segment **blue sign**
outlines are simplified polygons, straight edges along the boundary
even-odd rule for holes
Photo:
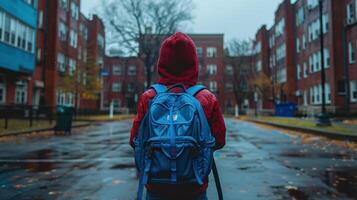
[[[108,76],[109,76],[109,71],[106,69],[101,69],[101,74],[100,72],[101,76],[105,77]]]

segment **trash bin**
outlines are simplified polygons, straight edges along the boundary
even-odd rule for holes
[[[57,109],[57,117],[55,129],[55,134],[57,134],[62,132],[65,134],[71,134],[72,123],[73,119],[74,110],[72,107],[64,106],[59,106]]]
[[[280,104],[276,104],[275,107],[275,115],[279,117],[293,117],[295,116],[296,108],[296,104],[290,103],[282,103]]]

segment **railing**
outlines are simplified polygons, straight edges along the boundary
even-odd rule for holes
[[[54,111],[54,107],[42,106],[20,105],[6,105],[4,106],[0,106],[0,119],[2,119],[5,121],[4,126],[4,128],[8,130],[9,120],[28,120],[29,126],[30,127],[34,126],[33,125],[33,121],[36,120],[48,120],[51,125],[53,121]]]

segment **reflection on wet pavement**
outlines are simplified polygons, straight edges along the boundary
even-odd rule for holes
[[[134,199],[137,187],[137,175],[133,157],[133,152],[128,143],[131,120],[126,121],[105,123],[81,130],[71,136],[57,136],[49,138],[21,140],[21,142],[14,142],[0,143],[0,199],[57,199],[130,200]],[[250,123],[226,119],[227,129],[227,144],[224,149],[215,153],[216,160],[220,174],[226,200],[249,199],[273,200],[278,199],[295,199],[299,200],[312,199],[357,199],[357,151],[350,149],[331,145],[317,140],[308,144],[302,143],[300,138],[287,135],[275,130],[265,129]],[[216,199],[216,193],[213,180],[210,180],[211,184],[208,190],[209,199]]]

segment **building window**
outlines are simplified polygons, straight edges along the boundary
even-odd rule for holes
[[[307,8],[309,9],[313,9],[317,7],[319,2],[317,1],[319,0],[307,0]]]
[[[225,73],[228,75],[233,75],[234,74],[233,67],[232,65],[226,65],[225,69]]]
[[[330,59],[330,53],[329,49],[324,49],[324,59],[325,69],[330,67],[331,62]]]
[[[58,35],[61,41],[66,41],[67,39],[67,27],[62,21],[59,23],[59,27],[58,32],[59,30],[58,34],[60,35]]]
[[[301,78],[301,67],[298,63],[296,70],[297,76],[297,80],[300,80]]]
[[[37,48],[36,56],[37,62],[40,62],[42,58],[42,49],[41,48]]]
[[[276,58],[279,62],[281,59],[284,59],[286,55],[286,47],[285,43],[281,45],[276,49]]]
[[[196,51],[198,57],[202,57],[203,55],[203,51],[202,47],[198,47],[197,46]]]
[[[135,76],[137,74],[137,70],[136,66],[132,65],[130,67],[129,65],[128,71],[128,75],[131,76]]]
[[[68,8],[68,0],[60,0],[60,5],[62,9],[67,10]]]
[[[100,34],[98,34],[97,39],[98,44],[98,48],[101,50],[103,50],[105,46],[105,41],[104,37]]]
[[[76,60],[70,58],[69,61],[69,75],[73,76],[75,71],[76,71]]]
[[[297,53],[300,53],[300,40],[298,37],[296,40],[296,49]]]
[[[4,41],[8,43],[10,43],[10,33],[11,23],[11,19],[9,15],[5,14],[4,17],[5,18],[4,23],[5,21],[4,26],[5,24],[4,31]]]
[[[283,69],[279,69],[277,73],[277,79],[278,83],[285,83],[287,81],[287,77],[286,68],[281,68]]]
[[[305,9],[303,6],[301,7],[297,10],[296,17],[296,26],[299,26],[304,23],[305,17]]]
[[[0,10],[0,41],[3,41],[3,37],[4,33],[2,32],[4,32],[5,24],[5,13]]]
[[[18,23],[16,22],[18,21],[12,18],[11,20],[11,24],[10,29],[11,35],[10,44],[14,45],[15,47],[16,37],[16,26]]]
[[[65,58],[64,54],[60,53],[57,55],[57,65],[59,72],[65,72],[66,69],[65,64]]]
[[[302,36],[302,49],[306,49],[307,45],[306,39],[306,35],[304,33]]]
[[[209,75],[216,75],[217,73],[217,65],[213,64],[209,64],[208,66],[207,64],[207,70]]]
[[[120,99],[114,99],[112,100],[113,104],[113,106],[116,110],[117,109],[121,107],[121,103]]]
[[[326,83],[325,86],[325,95],[326,103],[330,104],[331,102],[331,90],[330,83]]]
[[[4,76],[0,75],[0,104],[5,104],[6,100],[6,87],[5,80]]]
[[[226,92],[232,92],[233,90],[233,84],[230,82],[229,82],[225,84],[225,88]]]
[[[278,37],[284,34],[285,26],[285,18],[282,18],[277,24],[275,28],[275,37]]]
[[[70,44],[73,48],[77,48],[78,35],[76,31],[72,30],[70,32]]]
[[[209,87],[210,91],[215,92],[217,92],[217,82],[215,81],[210,81],[209,83]]]
[[[35,38],[34,40],[35,36],[35,32],[31,29],[27,28],[27,51],[30,52],[34,52],[34,44]]]
[[[133,92],[135,91],[135,87],[134,82],[133,84],[132,82],[128,84],[127,91],[132,93]]]
[[[354,46],[353,42],[349,42],[348,46],[349,52],[349,63],[352,64],[356,62],[355,51],[355,44]]]
[[[43,12],[44,11],[40,10],[38,12],[38,28],[43,28]]]
[[[351,102],[355,102],[353,103],[357,102],[357,83],[356,83],[357,81],[355,80],[351,81],[350,82],[350,98]]]
[[[328,33],[329,29],[329,14],[324,14],[323,17],[323,33]]]
[[[70,8],[71,13],[71,17],[76,20],[80,19],[79,18],[79,8],[77,4],[73,2],[71,2],[71,10]]]
[[[18,104],[26,104],[27,102],[27,82],[23,81],[18,81],[17,83],[16,81],[15,98],[15,103]]]
[[[56,93],[57,99],[57,105],[65,105],[66,94],[63,92],[59,90],[58,89]]]
[[[304,78],[307,78],[309,73],[308,70],[307,64],[305,62],[303,66],[304,66]]]
[[[25,0],[25,2],[32,6],[34,6],[34,0]]]
[[[256,63],[256,71],[258,72],[262,70],[262,61],[260,60],[259,59]]]
[[[207,57],[212,58],[216,57],[217,55],[217,49],[214,47],[208,47],[207,50]]]
[[[119,65],[113,65],[112,68],[112,74],[115,75],[122,75],[122,67]]]
[[[112,92],[120,92],[121,90],[121,83],[119,82],[114,82],[112,85]]]
[[[354,23],[355,19],[353,8],[353,4],[351,3],[350,3],[346,5],[346,9],[347,13],[346,16],[347,18],[346,17],[347,24],[351,24]]]

